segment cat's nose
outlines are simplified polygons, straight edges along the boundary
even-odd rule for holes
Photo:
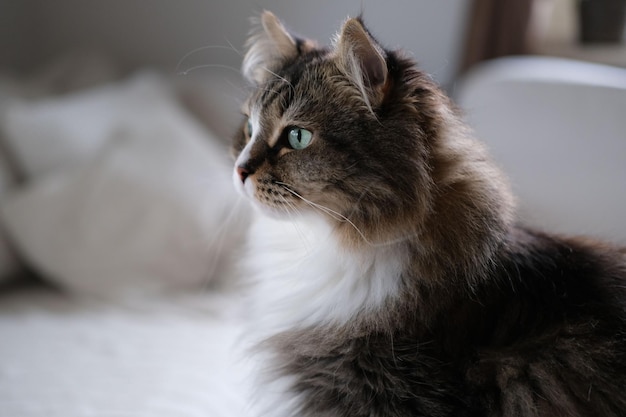
[[[241,165],[236,168],[236,170],[238,175],[242,182],[243,183],[245,183],[245,181],[251,173],[249,171],[245,166]]]

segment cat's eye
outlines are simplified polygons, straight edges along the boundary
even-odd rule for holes
[[[311,144],[312,138],[312,133],[308,130],[301,128],[295,127],[291,127],[288,132],[288,140],[291,147],[296,150],[300,150],[305,148]]]
[[[250,119],[248,119],[246,125],[246,129],[248,137],[251,137],[253,132],[252,123]]]

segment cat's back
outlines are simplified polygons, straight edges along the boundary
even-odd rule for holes
[[[488,285],[477,289],[476,300],[469,302],[473,306],[458,309],[451,317],[465,315],[469,321],[458,320],[459,334],[467,335],[466,341],[475,346],[475,357],[467,359],[466,377],[473,390],[500,416],[626,416],[626,257],[623,249],[585,239],[562,238],[518,228],[512,231],[495,262]]]

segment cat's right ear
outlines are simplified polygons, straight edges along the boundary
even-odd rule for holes
[[[246,44],[247,50],[243,60],[242,71],[245,78],[254,85],[259,85],[266,81],[280,65],[298,56],[303,46],[310,46],[311,42],[298,40],[288,32],[277,17],[272,13],[268,11],[264,11],[258,20],[254,19],[257,27],[253,32]]]
[[[335,44],[339,66],[344,72],[360,90],[364,100],[370,109],[374,106],[379,104],[383,100],[388,79],[388,74],[385,51],[371,36],[360,18],[347,19]]]

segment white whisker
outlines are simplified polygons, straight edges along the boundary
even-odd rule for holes
[[[177,75],[187,75],[191,72],[199,69],[208,68],[219,68],[231,70],[239,74],[240,70],[237,68],[226,65],[216,64],[200,64],[202,65],[197,65],[190,68],[184,71],[177,72]]]
[[[256,87],[257,92],[258,91],[262,91],[276,94],[277,93],[276,90],[271,89],[267,88]]]
[[[228,45],[230,49],[231,49],[241,57],[245,56],[244,55],[240,50],[236,48],[233,44],[228,38],[224,38],[225,41]]]
[[[312,207],[317,209],[328,215],[332,218],[338,221],[342,222],[344,221],[351,225],[357,232],[366,243],[373,246],[377,246],[374,243],[370,242],[364,234],[350,219],[338,212],[327,207],[313,202],[303,197],[299,194],[290,188],[287,184],[280,182],[276,182],[276,184],[282,186],[284,189],[300,199]]]
[[[399,238],[377,243],[370,241],[354,222],[347,217],[338,212],[327,207],[311,201],[305,198],[293,190],[290,185],[276,180],[276,184],[282,187],[293,195],[300,199],[310,206],[322,212],[337,221],[342,222],[347,222],[360,236],[367,245],[374,247],[383,247],[403,242],[410,238],[415,236],[415,233],[408,234]],[[359,200],[360,201],[367,192],[363,192]],[[352,215],[356,210],[356,206],[351,213]]]
[[[180,67],[186,59],[192,55],[204,50],[213,49],[220,49],[232,51],[236,52],[239,56],[241,54],[227,39],[227,43],[229,43],[229,46],[215,45],[209,45],[196,48],[192,50],[187,53],[180,59],[175,68],[175,72],[178,73]]]
[[[209,255],[206,265],[207,267],[204,273],[204,282],[201,287],[205,290],[209,290],[212,284],[219,280],[219,277],[215,276],[220,263],[220,259],[225,253],[224,243],[225,243],[227,233],[232,232],[233,219],[237,216],[241,215],[243,206],[243,198],[239,196],[225,218],[214,232],[213,236],[207,244],[208,247],[215,246]]]
[[[261,68],[279,79],[283,81],[288,84],[294,94],[295,94],[295,89],[293,85],[290,81],[276,73],[265,67]]]
[[[294,228],[302,241],[307,251],[310,252],[311,245],[308,239],[305,234],[298,225],[298,223],[295,219],[294,214],[298,214],[299,210],[294,204],[290,202],[283,196],[279,194],[279,196],[286,205],[286,211]]]

